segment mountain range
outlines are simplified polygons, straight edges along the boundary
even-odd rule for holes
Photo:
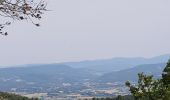
[[[100,74],[109,73],[109,72],[118,71],[126,69],[132,68],[139,65],[145,64],[149,64],[166,63],[170,58],[170,54],[167,54],[163,55],[150,58],[134,57],[136,58],[122,58],[124,57],[115,58],[100,60],[83,61],[79,62],[73,62],[61,63],[67,65],[73,68],[82,68],[87,69],[91,71],[96,72]]]
[[[138,73],[142,73],[143,72],[145,74],[149,75],[153,75],[155,79],[156,78],[159,78],[161,75],[163,70],[166,65],[165,63],[160,63],[156,64],[146,64],[137,66],[132,68],[119,71],[107,73],[96,79],[96,81],[101,82],[118,82],[133,81],[137,81],[137,75]]]
[[[25,65],[17,67],[18,66],[6,68],[0,68],[0,88],[1,90],[5,90],[6,88],[21,87],[25,87],[25,86],[29,87],[44,86],[49,86],[56,84],[60,85],[64,83],[83,83],[88,81],[91,82],[124,82],[128,80],[133,81],[137,80],[137,74],[141,72],[143,72],[147,74],[151,74],[155,76],[155,78],[160,77],[161,73],[170,57],[170,55],[161,55],[163,56],[159,56],[151,58],[116,58],[100,60],[87,61],[77,62],[68,62],[64,63],[48,64],[37,64]]]

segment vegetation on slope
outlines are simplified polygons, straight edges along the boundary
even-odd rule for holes
[[[0,100],[39,100],[36,98],[29,98],[18,95],[10,93],[0,92]]]
[[[134,100],[134,97],[130,95],[124,96],[119,96],[121,95],[118,96],[114,98],[94,98],[91,100]]]

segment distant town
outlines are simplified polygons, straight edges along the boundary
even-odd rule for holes
[[[127,95],[129,94],[128,90],[125,86],[124,83],[117,82],[111,83],[100,83],[87,82],[83,83],[73,83],[75,84],[67,83],[62,83],[62,85],[60,86],[52,86],[52,85],[48,87],[42,87],[20,88],[11,88],[10,92],[14,93],[31,98],[33,97],[38,98],[39,98],[42,100],[66,100],[85,99],[90,99],[94,97],[100,98],[105,97],[114,97],[120,95]]]

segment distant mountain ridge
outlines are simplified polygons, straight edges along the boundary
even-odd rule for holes
[[[42,83],[44,79],[46,81],[49,80],[56,80],[62,78],[67,78],[64,80],[70,81],[68,80],[72,79],[72,81],[76,81],[87,77],[89,74],[92,78],[92,75],[86,71],[85,70],[75,69],[70,67],[66,65],[58,64],[46,64],[42,65],[34,65],[27,67],[20,67],[16,68],[18,67],[12,68],[1,68],[0,71],[0,76],[3,76],[7,77],[16,76],[22,79],[25,79],[29,81],[42,81]],[[37,80],[38,79],[40,80]]]
[[[122,70],[131,68],[135,66],[137,66],[143,64],[149,64],[164,63],[168,61],[169,58],[170,60],[170,54],[167,54],[163,55],[150,58],[135,57],[133,58],[124,58],[122,57],[109,59],[99,60],[86,61],[76,62],[69,62],[63,63],[63,64],[71,66],[73,68],[85,68],[95,72],[102,73],[107,73],[109,72]]]
[[[43,86],[44,87],[51,86],[54,84],[60,86],[64,83],[71,83],[82,82],[87,79],[89,79],[89,80],[94,78],[94,75],[85,70],[77,69],[72,68],[66,65],[56,64],[46,64],[44,65],[33,65],[28,67],[24,67],[6,68],[0,68],[0,89],[5,91],[11,88],[16,87],[14,88],[30,87],[30,88],[34,86],[35,87]]]
[[[156,78],[160,77],[164,68],[165,68],[166,64],[167,63],[160,63],[156,64],[146,64],[137,66],[133,68],[123,70],[115,72],[111,72],[103,75],[95,80],[95,81],[102,82],[124,82],[128,80],[131,81],[137,81],[137,74],[140,73],[144,72],[145,74],[152,75]]]
[[[0,68],[0,89],[5,91],[9,91],[9,89],[14,88],[18,88],[27,87],[31,89],[35,87],[39,89],[38,87],[42,87],[57,86],[62,87],[62,83],[67,85],[80,83],[81,84],[85,82],[115,82],[119,81],[124,82],[127,80],[135,81],[139,72],[144,72],[148,74],[152,74],[156,76],[157,77],[159,77],[166,63],[170,57],[170,55],[163,55],[161,56],[156,57],[145,59],[147,58],[116,58],[104,60],[96,60],[92,61],[76,62],[61,63],[51,64],[37,64],[25,65],[17,67],[18,66],[7,68]]]

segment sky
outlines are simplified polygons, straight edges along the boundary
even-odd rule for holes
[[[165,54],[170,54],[170,5],[170,0],[48,0],[48,9],[50,10],[45,13],[41,21],[41,27],[36,27],[29,22],[24,21],[22,22],[15,21],[12,25],[7,28],[9,35],[6,37],[0,35],[0,66],[18,65],[22,64],[45,63],[51,63],[72,61],[76,61],[96,59],[103,59],[117,57],[151,57],[160,55]]]

